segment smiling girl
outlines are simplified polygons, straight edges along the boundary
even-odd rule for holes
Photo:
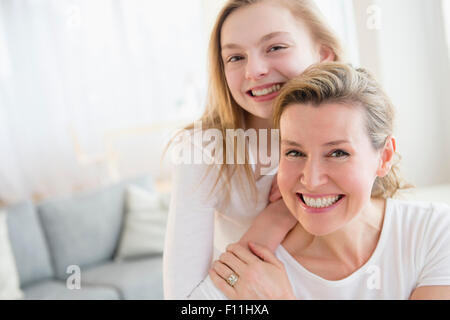
[[[337,61],[342,59],[342,51],[337,39],[324,21],[312,0],[229,0],[218,15],[210,40],[209,55],[210,76],[207,108],[201,119],[201,132],[219,132],[226,138],[226,131],[255,130],[258,140],[258,145],[267,144],[267,149],[271,150],[271,136],[265,137],[259,133],[272,128],[273,103],[280,90],[287,81],[300,74],[310,65],[323,61]],[[164,291],[166,299],[182,299],[195,296],[206,276],[213,260],[231,243],[239,241],[245,246],[250,239],[275,250],[296,221],[289,212],[276,186],[277,163],[271,163],[270,169],[266,168],[259,154],[251,151],[254,146],[248,145],[243,154],[235,156],[246,159],[245,163],[193,164],[184,163],[176,166],[173,176],[173,188],[166,235],[164,255]],[[188,148],[215,149],[203,141],[200,133],[200,141],[187,141]],[[223,144],[223,154],[227,152],[225,138],[210,143]],[[195,137],[199,130],[193,125],[186,128]]]
[[[230,245],[210,272],[211,280],[230,299],[450,299],[450,208],[443,204],[394,200],[394,194],[406,185],[399,177],[396,161],[396,144],[393,134],[394,112],[391,102],[371,75],[365,70],[338,63],[325,63],[309,68],[305,73],[287,83],[277,98],[274,114],[275,127],[280,127],[281,145],[278,185],[287,207],[298,222],[274,253],[260,245],[250,244],[250,250],[240,245]],[[209,281],[199,298],[224,298]],[[231,286],[224,280],[231,275],[235,278]]]

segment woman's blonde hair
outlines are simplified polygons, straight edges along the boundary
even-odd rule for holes
[[[223,140],[223,154],[226,154],[226,129],[245,129],[244,116],[244,111],[233,98],[227,84],[221,52],[221,30],[226,19],[236,10],[258,3],[271,1],[279,5],[283,5],[290,10],[293,16],[302,20],[309,29],[315,42],[327,47],[333,51],[336,61],[340,61],[343,56],[343,51],[338,38],[327,24],[313,0],[229,0],[225,4],[218,15],[212,31],[209,43],[208,61],[209,73],[209,85],[205,112],[200,119],[203,129],[217,129],[222,132]],[[249,155],[245,155],[246,163],[242,165],[221,164],[219,169],[217,178],[211,194],[222,177],[224,182],[223,186],[228,189],[233,175],[237,172],[241,183],[248,183],[255,201],[256,190],[255,179],[252,169],[247,160]],[[194,130],[194,123],[181,130]],[[229,189],[223,194],[226,200],[229,196]],[[247,177],[242,182],[242,176]],[[234,155],[238,154],[235,149]]]
[[[276,100],[274,110],[274,127],[279,129],[281,117],[286,108],[294,104],[310,105],[316,107],[329,103],[334,103],[350,105],[361,107],[365,114],[367,134],[374,149],[381,150],[389,137],[393,135],[394,115],[394,108],[389,98],[367,69],[360,68],[356,69],[346,64],[332,62],[314,65],[310,67],[300,76],[290,80],[283,88]],[[412,187],[400,177],[398,164],[401,156],[396,152],[394,162],[388,174],[384,177],[376,179],[371,194],[373,198],[392,198],[398,190]]]

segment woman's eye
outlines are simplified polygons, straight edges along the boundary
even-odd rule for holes
[[[287,152],[284,154],[288,157],[301,157],[305,155],[301,152],[293,150]]]
[[[336,150],[332,152],[330,156],[336,158],[341,158],[349,156],[350,155],[346,152],[342,150]]]

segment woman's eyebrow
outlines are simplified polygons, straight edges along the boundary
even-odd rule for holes
[[[286,145],[298,147],[302,147],[302,145],[294,141],[286,140],[282,140],[281,143],[282,145]]]
[[[260,45],[262,43],[272,39],[273,38],[282,35],[289,35],[289,32],[279,31],[275,32],[273,32],[268,34],[264,36],[258,41],[258,45]],[[238,49],[242,47],[237,44],[229,43],[231,44],[226,44],[222,46],[222,50],[231,49]]]
[[[334,146],[342,144],[346,144],[351,143],[347,140],[338,140],[334,141],[331,141],[324,144],[322,145],[325,146]],[[299,147],[301,148],[303,146],[299,143],[294,141],[286,140],[282,140],[280,144],[292,146]]]
[[[343,144],[347,144],[351,143],[347,140],[335,140],[337,141],[332,141],[324,144],[323,146],[333,146]]]

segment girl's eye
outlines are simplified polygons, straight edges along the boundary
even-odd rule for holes
[[[332,152],[330,156],[335,158],[339,158],[348,157],[349,155],[348,153],[342,150],[336,150]]]
[[[244,59],[240,56],[234,56],[230,57],[227,61],[228,62],[232,62],[230,63],[235,62],[236,62],[242,59]]]
[[[269,52],[279,51],[279,50],[283,49],[287,48],[286,47],[278,45],[274,46],[269,49]]]
[[[286,152],[285,156],[286,155],[288,157],[301,157],[305,155],[301,152],[293,150]]]

